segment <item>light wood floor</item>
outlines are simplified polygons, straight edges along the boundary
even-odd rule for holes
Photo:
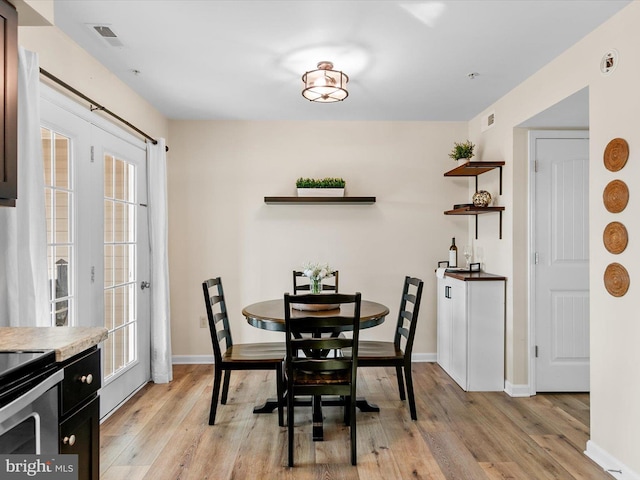
[[[148,384],[101,426],[101,480],[172,479],[252,480],[263,479],[359,479],[363,480],[422,479],[517,479],[612,479],[582,453],[589,436],[589,394],[538,395],[530,398],[512,398],[503,393],[465,393],[434,363],[416,363],[414,367],[418,421],[411,421],[407,405],[398,399],[394,370],[378,368],[360,369],[358,392],[381,407],[380,413],[357,413],[358,466],[350,465],[348,430],[341,422],[342,412],[339,407],[324,408],[325,441],[312,442],[310,413],[303,407],[296,409],[296,467],[287,468],[286,427],[277,427],[277,413],[252,415],[253,406],[276,394],[273,372],[232,372],[228,404],[219,406],[215,427],[207,424],[212,382],[212,365],[180,365],[174,367],[174,382],[164,385]]]

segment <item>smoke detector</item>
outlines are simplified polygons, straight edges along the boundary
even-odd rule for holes
[[[600,69],[602,74],[606,76],[611,75],[616,68],[619,62],[619,55],[616,49],[611,49],[603,56],[600,65]]]

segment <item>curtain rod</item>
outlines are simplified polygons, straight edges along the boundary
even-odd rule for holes
[[[88,97],[73,87],[68,84],[42,68],[38,70],[44,76],[91,104],[90,109],[92,111],[99,110],[113,117],[117,120],[133,130],[150,141],[155,145],[159,142],[132,124],[92,99]],[[165,146],[165,151],[169,150],[168,146]]]

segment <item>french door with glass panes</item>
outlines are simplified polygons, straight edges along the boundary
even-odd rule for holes
[[[148,273],[149,250],[146,199],[146,173],[145,152],[137,147],[122,141],[108,132],[94,130],[94,160],[102,169],[103,255],[103,284],[104,326],[109,330],[109,335],[103,346],[103,387],[101,393],[101,415],[109,412],[150,379],[150,339]]]
[[[146,202],[146,156],[144,143],[43,85],[41,106],[43,151],[47,216],[51,315],[51,325],[80,326],[105,326],[108,330],[108,339],[101,345],[103,373],[101,396],[101,418],[109,412],[150,379],[150,355],[149,296],[148,289],[139,287],[148,280],[148,242]]]

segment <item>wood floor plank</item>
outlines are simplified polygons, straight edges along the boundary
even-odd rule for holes
[[[419,427],[419,421],[412,421],[407,405],[401,405],[400,408],[382,408],[378,415],[380,423],[384,426],[384,432],[389,442],[391,451],[396,461],[401,478],[440,480],[446,480],[436,459],[422,438]],[[401,459],[400,463],[396,459]]]
[[[534,478],[526,473],[517,463],[513,462],[487,463],[481,461],[480,465],[489,479],[492,480],[529,480]]]
[[[541,480],[555,480],[560,479],[571,480],[571,477],[563,467],[531,438],[531,436],[525,433],[520,426],[512,422],[512,418],[520,419],[521,410],[516,407],[513,412],[504,406],[509,404],[513,408],[524,402],[502,402],[503,392],[478,395],[474,407],[478,415],[485,416],[488,420],[487,427],[491,433],[500,443],[510,461],[515,463],[533,478]],[[531,419],[537,415],[531,412],[523,417],[527,420],[522,423],[527,428],[531,427]],[[490,406],[494,404],[502,405],[500,410]],[[517,399],[526,401],[526,405],[531,405],[530,399]],[[537,425],[536,429],[543,428],[548,431],[543,425]]]
[[[396,460],[393,453],[390,449],[390,444],[385,433],[385,429],[379,420],[377,413],[357,413],[358,419],[357,431],[358,473],[360,479],[383,480],[400,478],[400,471]]]
[[[128,447],[112,464],[116,465],[151,465],[156,459],[182,421],[190,412],[194,404],[203,393],[207,384],[203,382],[194,382],[188,381],[182,383],[180,389],[174,389],[168,393],[171,408],[161,408],[150,418],[145,420],[145,424]]]
[[[207,422],[210,402],[207,396],[201,395],[191,411],[177,427],[160,453],[149,469],[149,477],[153,478],[160,475],[170,478],[184,478],[190,470],[194,469],[196,453],[200,447],[209,427]]]
[[[582,452],[577,450],[565,437],[557,435],[532,436],[532,438],[554,458],[567,469],[576,480],[588,480],[611,479],[611,476],[590,460],[584,461],[584,456]]]
[[[588,394],[546,394],[542,396],[553,402],[556,407],[560,408],[587,427],[590,425],[590,407]]]
[[[567,438],[578,450],[585,451],[587,441],[589,440],[589,428],[583,423],[558,406],[552,400],[545,396],[537,395],[531,404],[532,411],[533,411],[548,424],[548,429],[555,433],[560,434]]]
[[[296,407],[295,448],[296,467],[287,467],[287,428],[277,426],[277,413],[255,415],[252,408],[276,393],[273,372],[236,372],[232,373],[228,403],[218,406],[216,426],[207,425],[213,374],[211,365],[180,365],[174,367],[174,381],[167,385],[148,385],[103,423],[101,431],[101,479],[208,480],[252,479],[257,480],[377,480],[431,479],[436,480],[569,480],[611,478],[581,452],[589,435],[588,424],[589,396],[584,394],[540,395],[529,398],[511,398],[503,392],[464,392],[437,364],[422,363],[413,365],[418,421],[410,420],[407,402],[399,399],[394,369],[365,368],[359,371],[358,394],[379,405],[380,413],[357,412],[358,432],[358,466],[350,465],[349,429],[343,425],[341,407],[324,408],[325,438],[324,442],[312,442],[311,413],[308,407]]]
[[[171,402],[173,393],[181,392],[187,382],[194,382],[201,383],[203,378],[199,377],[212,367],[204,365],[179,365],[174,367],[174,381],[164,384],[155,384],[149,383],[137,393],[118,410],[118,415],[111,416],[101,426],[101,433],[105,435],[122,435],[137,434],[149,421],[167,402]]]
[[[121,480],[125,479],[130,480],[143,480],[149,468],[148,466],[116,466],[111,468],[104,474],[100,474],[100,480]]]
[[[422,435],[434,456],[441,470],[447,479],[472,479],[477,480],[488,479],[483,470],[456,434],[452,432],[423,432]]]

